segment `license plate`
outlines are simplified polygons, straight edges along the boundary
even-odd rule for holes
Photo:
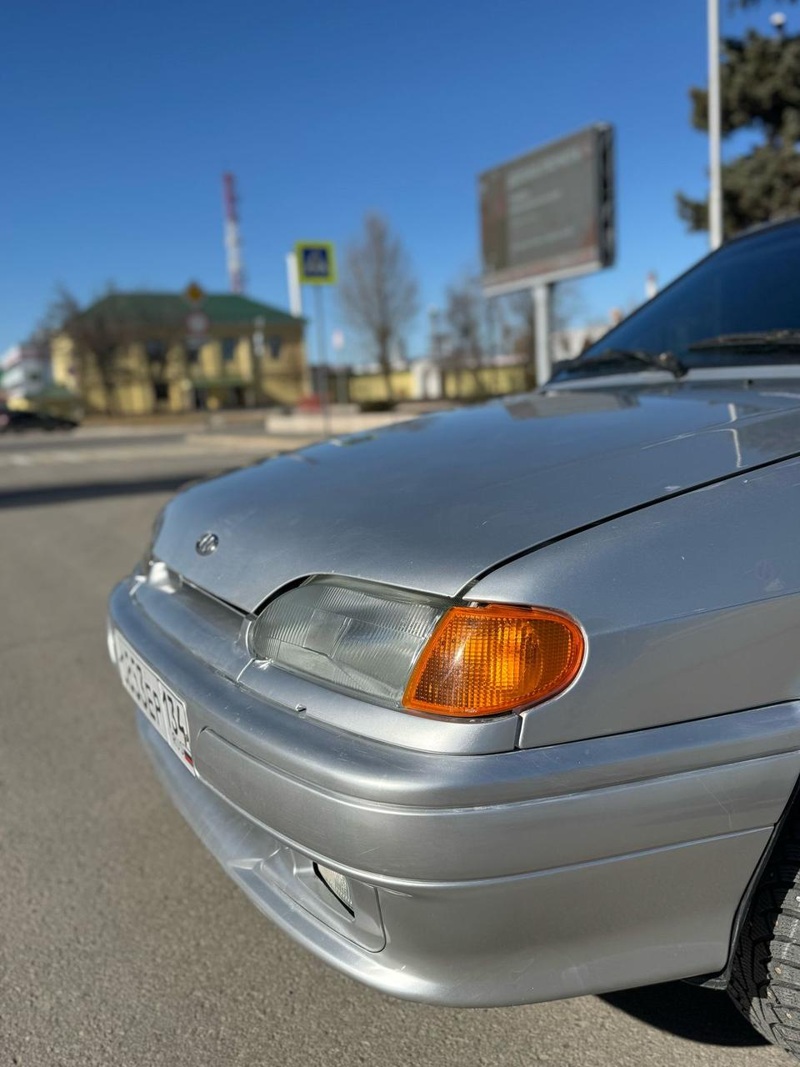
[[[191,753],[189,729],[185,703],[171,690],[131,647],[127,641],[118,631],[113,631],[118,667],[122,683],[126,690],[185,766],[196,774]]]

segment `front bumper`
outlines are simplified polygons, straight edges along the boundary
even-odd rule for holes
[[[800,706],[791,704],[551,748],[480,755],[436,755],[367,740],[310,720],[299,712],[265,701],[210,669],[158,628],[122,584],[111,597],[111,622],[187,703],[197,779],[182,766],[141,715],[140,732],[166,789],[205,844],[263,912],[327,962],[371,985],[398,996],[461,1007],[525,1003],[722,971],[726,963],[735,914],[800,773]],[[338,902],[314,873],[314,861],[345,873],[354,889],[352,913]]]

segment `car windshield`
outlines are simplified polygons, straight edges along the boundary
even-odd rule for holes
[[[611,331],[575,360],[556,367],[553,380],[652,370],[659,356],[666,354],[683,369],[745,365],[800,364],[800,223],[779,226],[736,240],[704,260]]]

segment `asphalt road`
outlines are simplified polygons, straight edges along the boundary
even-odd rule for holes
[[[162,794],[135,737],[134,712],[105,656],[104,611],[107,592],[143,549],[153,515],[181,480],[256,457],[243,450],[225,453],[212,441],[187,448],[179,434],[164,440],[145,435],[132,442],[107,438],[93,446],[25,437],[0,447],[0,516],[3,556],[0,581],[0,1064],[33,1067],[120,1067],[264,1065],[343,1067],[361,1063],[383,1067],[500,1065],[740,1067],[790,1063],[787,1057],[766,1045],[742,1022],[724,995],[678,984],[530,1007],[473,1011],[430,1008],[389,999],[329,970],[265,921],[221,872]]]

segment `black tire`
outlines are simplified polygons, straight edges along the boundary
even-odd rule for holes
[[[760,1034],[785,1051],[800,1059],[800,819],[794,811],[788,820],[755,893],[735,950],[729,992],[734,1003]]]

